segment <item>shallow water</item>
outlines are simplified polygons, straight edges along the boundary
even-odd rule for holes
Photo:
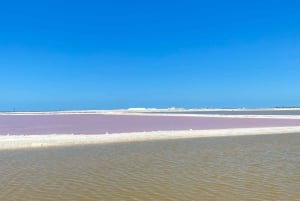
[[[284,200],[295,201],[300,199],[300,134],[287,134],[285,135],[253,136],[193,139],[185,140],[153,141],[146,142],[84,146],[6,151],[0,151],[0,200],[11,201],[16,200],[20,201],[64,200],[92,201],[101,200],[206,200]]]
[[[156,116],[134,115],[114,115],[92,114],[71,114],[69,115],[0,115],[0,135],[23,135],[58,134],[94,134],[115,133],[152,131],[185,130],[221,129],[232,128],[247,128],[270,127],[300,126],[300,119],[279,119],[265,118],[261,119],[255,118],[237,118],[215,117],[199,117],[177,116]]]

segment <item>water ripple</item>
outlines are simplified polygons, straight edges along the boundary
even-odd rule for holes
[[[16,200],[21,201],[76,200],[80,201],[113,200],[162,200],[166,201],[181,200],[287,200],[299,200],[300,194],[300,134],[291,134],[289,135],[234,137],[164,141],[85,146],[68,147],[10,151],[0,151],[0,200],[11,201]]]

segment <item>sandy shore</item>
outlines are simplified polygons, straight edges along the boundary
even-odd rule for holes
[[[14,135],[0,136],[0,150],[18,149],[25,148],[36,148],[58,146],[85,145],[83,144],[103,144],[114,143],[131,142],[153,140],[181,139],[192,138],[210,137],[233,136],[256,135],[278,134],[295,133],[300,133],[300,126],[294,126],[292,127],[280,127],[258,128],[241,128],[225,129],[203,130],[174,131],[166,131],[144,132],[140,132],[130,133],[89,135],[72,135],[68,134],[50,135]]]

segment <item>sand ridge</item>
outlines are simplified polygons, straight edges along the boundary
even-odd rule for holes
[[[211,137],[239,136],[252,135],[282,134],[291,133],[300,133],[300,126],[294,126],[292,127],[280,127],[258,128],[241,128],[225,129],[203,130],[170,131],[141,132],[111,134],[85,135],[56,134],[48,135],[10,135],[0,136],[0,150],[6,150],[28,148],[37,148],[59,146],[72,146],[76,145],[99,144],[119,143],[130,142],[134,142],[152,140],[184,139],[192,138]]]

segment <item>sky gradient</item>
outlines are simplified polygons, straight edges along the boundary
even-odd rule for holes
[[[231,107],[253,107],[300,106],[300,1],[278,1],[274,0],[248,1],[189,1],[159,1],[155,0],[149,1],[89,1],[57,1],[12,0],[0,4],[0,111],[23,110],[107,109],[135,107]]]

